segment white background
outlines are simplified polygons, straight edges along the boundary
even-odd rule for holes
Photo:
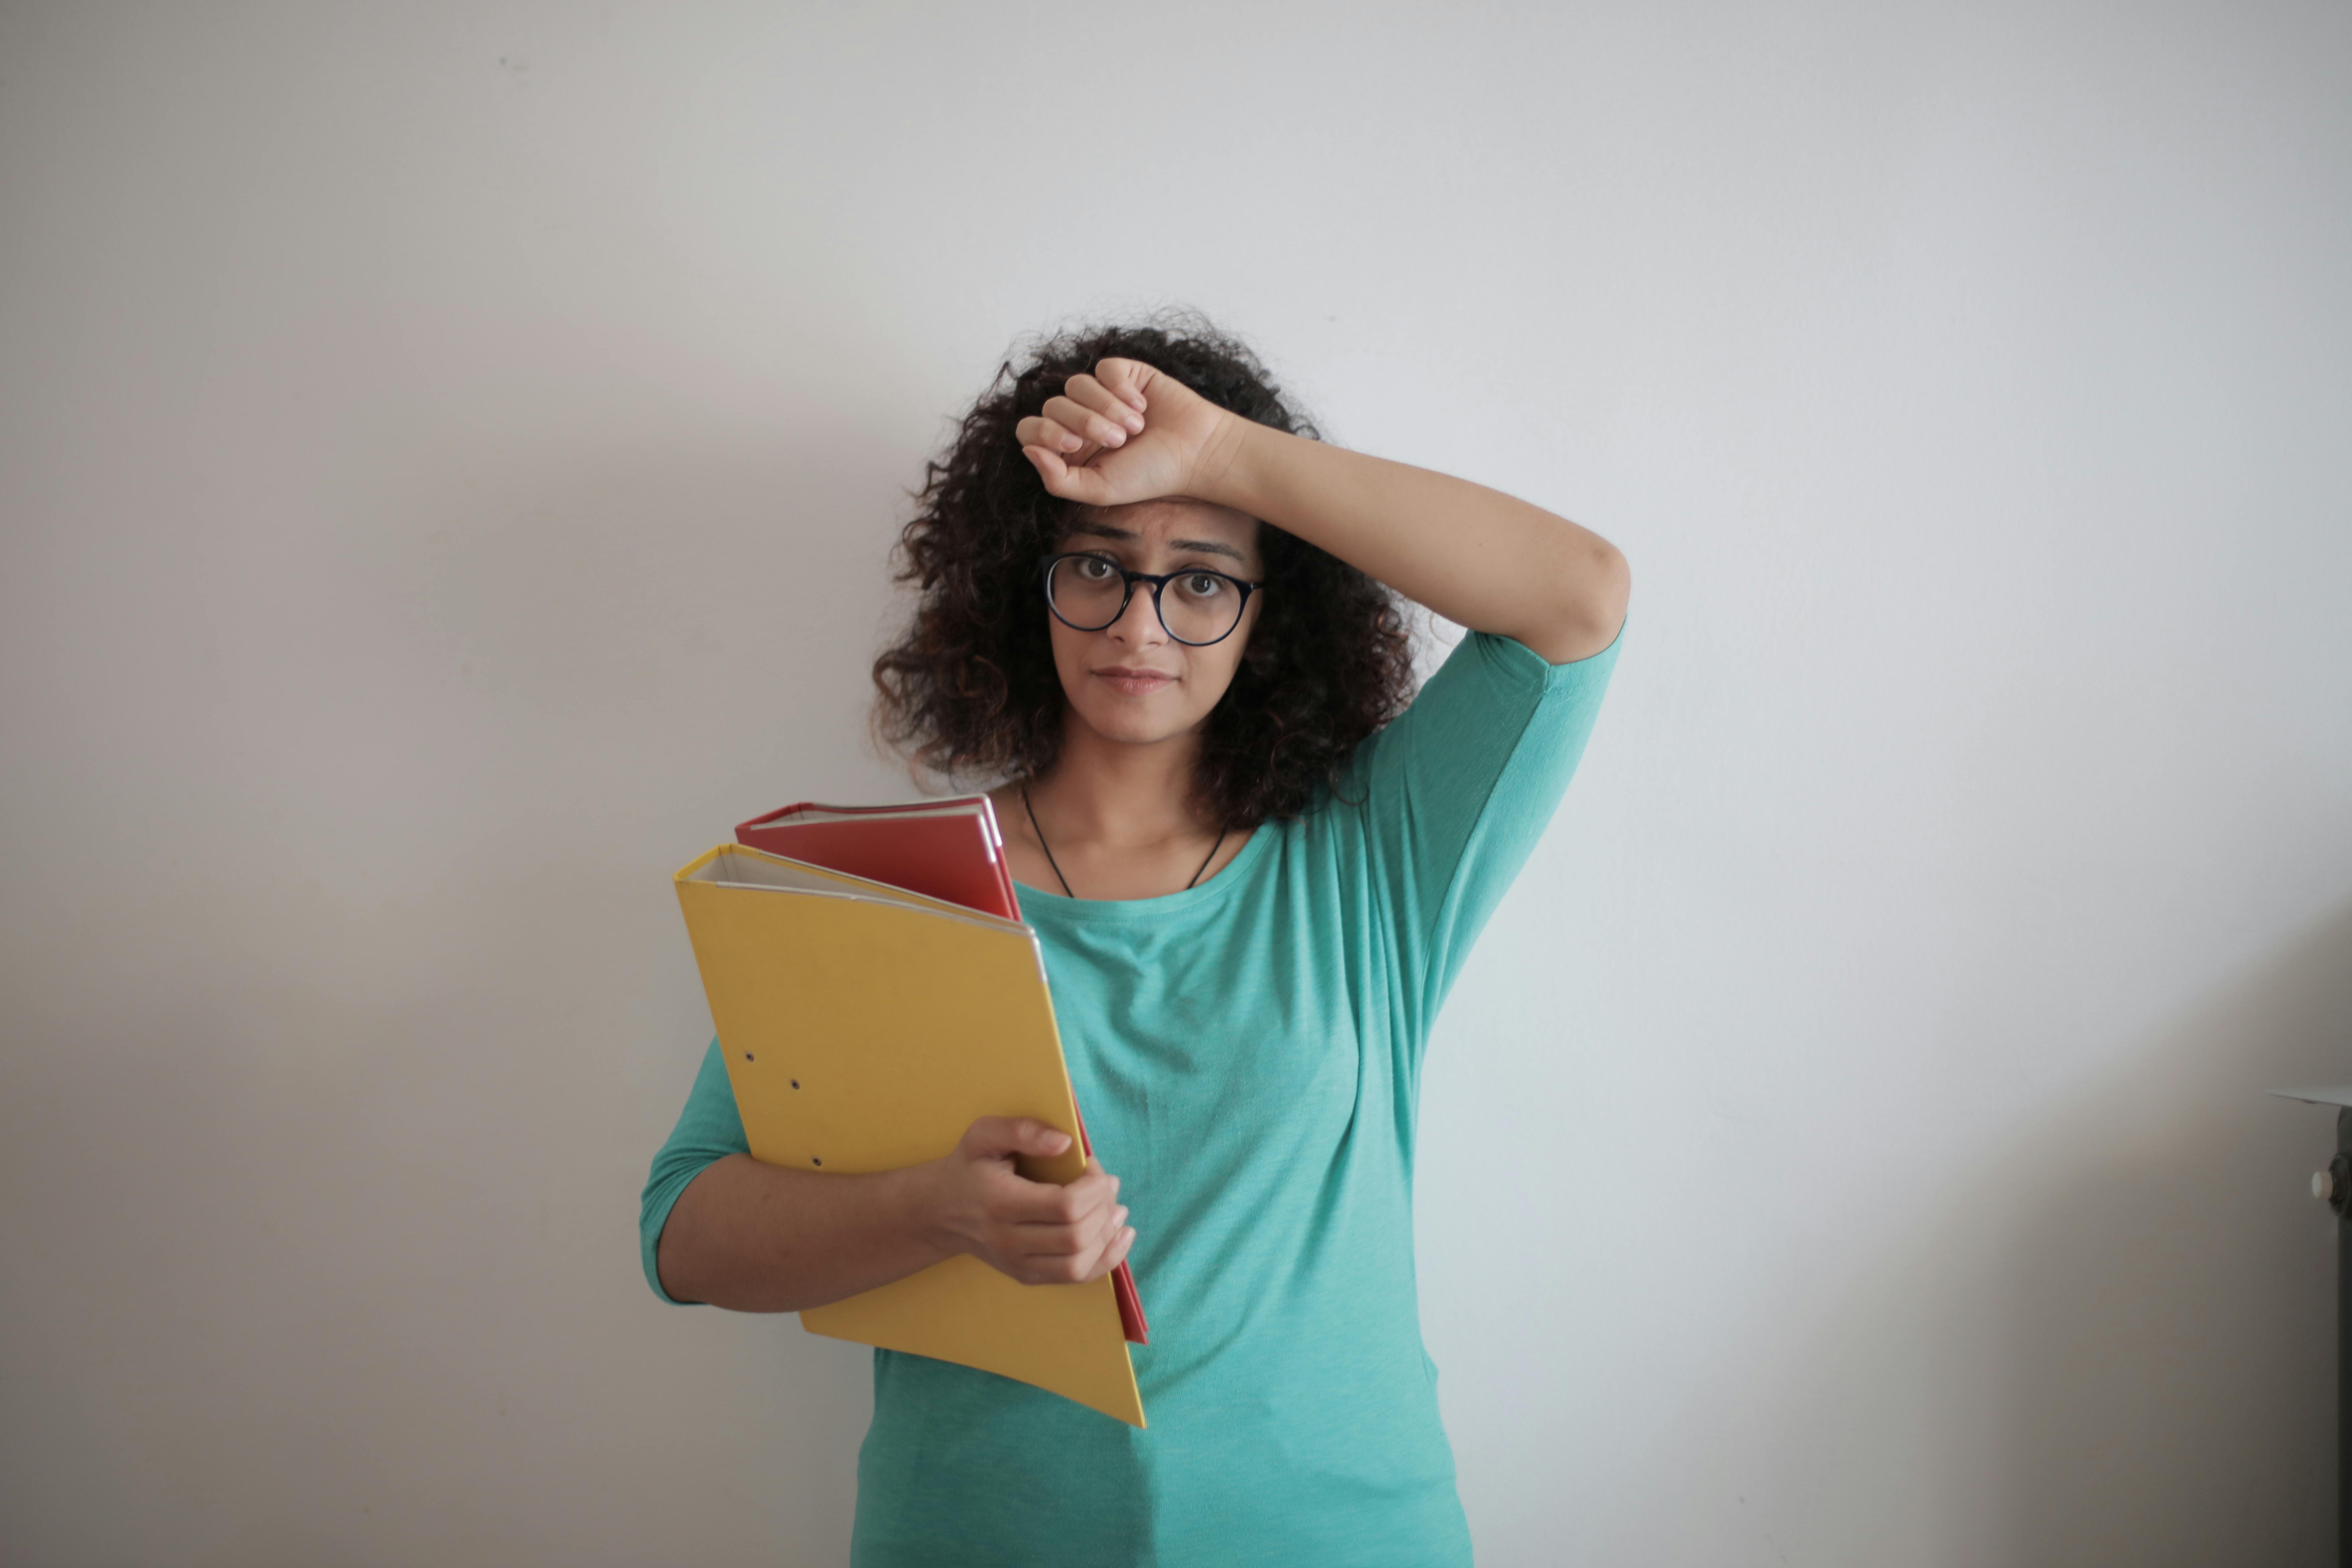
[[[2269,1086],[2352,1078],[2352,11],[2209,5],[1419,6],[6,5],[0,23],[0,1556],[14,1564],[842,1563],[868,1398],[866,1353],[773,1320],[660,1307],[637,1274],[635,1196],[709,1035],[668,874],[745,816],[789,800],[909,794],[862,738],[866,663],[898,616],[885,557],[924,458],[1021,333],[1185,301],[1251,338],[1336,440],[1490,481],[1600,529],[1633,560],[1636,599],[1616,682],[1568,804],[1470,963],[1433,1047],[1418,1199],[1424,1321],[1482,1562],[1501,1565],[2320,1563],[2332,1545],[2333,1219],[2303,1189],[2333,1142],[2328,1112],[2263,1098]]]

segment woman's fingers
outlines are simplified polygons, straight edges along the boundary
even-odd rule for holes
[[[1025,1225],[1014,1227],[1013,1247],[1024,1257],[1042,1263],[1058,1259],[1090,1259],[1108,1245],[1126,1224],[1126,1211],[1123,1205],[1111,1205],[1078,1222],[1063,1226]]]
[[[1042,416],[1028,416],[1019,421],[1015,427],[1016,440],[1024,447],[1034,446],[1063,453],[1075,454],[1085,445],[1085,438],[1055,420]]]
[[[1024,445],[1022,449],[1039,472],[1049,493],[1090,507],[1111,504],[1114,493],[1109,483],[1098,470],[1084,464],[1097,448],[1084,445],[1077,453],[1065,455],[1036,445]]]
[[[1120,1246],[1129,1209],[1117,1201],[1119,1181],[1102,1168],[1098,1160],[1090,1158],[1086,1174],[1066,1185],[1030,1183],[1009,1173],[989,1205],[1003,1228],[997,1245],[1008,1271],[1032,1283],[1084,1281],[1105,1270],[1102,1259]]]
[[[1179,434],[1172,447],[1165,441],[1138,440],[1147,435],[1149,389],[1163,379],[1154,368],[1139,361],[1108,357],[1097,363],[1093,373],[1067,377],[1063,394],[1048,399],[1038,413],[1015,421],[1015,439],[1052,495],[1087,506],[1107,506],[1172,492],[1186,466],[1184,437]],[[1185,402],[1181,395],[1170,405],[1181,415]]]
[[[1067,453],[1082,440],[1105,447],[1117,447],[1146,427],[1140,393],[1130,384],[1126,391],[1116,390],[1092,375],[1081,374],[1067,379],[1064,394],[1048,400],[1039,414],[1016,422],[1015,437],[1023,445],[1039,445]],[[1133,364],[1124,361],[1104,361],[1106,366]]]
[[[1036,468],[1050,493],[1059,495],[1067,472],[1067,467],[1059,454],[1053,452],[1043,447],[1024,444],[1021,450]]]
[[[1051,1246],[1024,1254],[1022,1261],[1023,1273],[1034,1282],[1086,1282],[1107,1273],[1125,1258],[1136,1232],[1126,1225],[1127,1212],[1122,1205],[1106,1211],[1097,1226],[1073,1228],[1073,1234]]]
[[[1084,1174],[1066,1184],[1033,1182],[1008,1169],[1002,1169],[992,1182],[989,1200],[990,1214],[997,1222],[1007,1225],[1067,1226],[1082,1221],[1116,1199],[1120,1181],[1103,1169],[1097,1158],[1089,1157]]]
[[[1118,416],[1093,408],[1066,395],[1048,399],[1042,411],[1043,418],[1100,446],[1112,448],[1124,445],[1131,432]],[[1108,393],[1099,393],[1105,402],[1117,403]]]
[[[1129,435],[1140,434],[1145,425],[1144,414],[1139,403],[1131,402],[1093,375],[1080,374],[1066,382],[1066,395],[1067,399],[1118,426]]]
[[[1158,373],[1151,367],[1137,360],[1114,357],[1099,361],[1091,378],[1119,400],[1139,414],[1148,412],[1147,385]]]
[[[1101,1253],[1093,1268],[1084,1278],[1087,1282],[1111,1272],[1129,1257],[1137,1233],[1132,1227],[1123,1227],[1116,1234],[1111,1242]]]
[[[1103,1246],[1087,1257],[1080,1268],[1074,1259],[1073,1277],[1074,1282],[1090,1282],[1108,1274],[1128,1257],[1136,1234],[1131,1227],[1121,1227],[1110,1233]]]

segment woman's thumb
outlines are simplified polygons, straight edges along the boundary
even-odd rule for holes
[[[967,1144],[974,1153],[1013,1153],[1046,1156],[1061,1153],[1072,1144],[1069,1135],[1041,1121],[1026,1118],[984,1118],[973,1123],[967,1135]]]

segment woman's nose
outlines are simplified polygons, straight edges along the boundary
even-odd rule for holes
[[[1107,630],[1107,634],[1132,644],[1150,646],[1165,639],[1165,629],[1160,619],[1155,598],[1149,584],[1138,583],[1120,616]]]

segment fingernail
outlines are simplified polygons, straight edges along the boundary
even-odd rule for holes
[[[1080,439],[1073,436],[1065,436],[1059,444],[1063,451],[1073,451],[1078,448],[1082,444]]]
[[[1117,1211],[1114,1217],[1115,1225],[1123,1226],[1129,1215],[1129,1210],[1126,1207],[1121,1205]]]

